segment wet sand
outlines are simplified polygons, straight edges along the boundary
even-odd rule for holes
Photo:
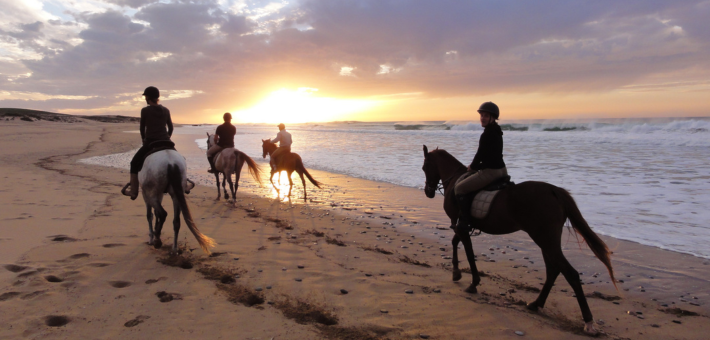
[[[2,122],[0,165],[4,185],[0,192],[2,231],[0,249],[0,338],[157,338],[180,337],[261,339],[374,338],[409,339],[427,336],[432,339],[519,338],[518,330],[527,338],[583,338],[581,313],[568,285],[560,276],[543,311],[530,314],[522,303],[533,301],[545,275],[539,249],[522,233],[505,236],[480,236],[474,239],[474,249],[479,256],[478,269],[486,274],[476,296],[462,292],[471,279],[467,273],[459,284],[450,280],[451,233],[443,217],[430,209],[441,207],[441,197],[428,201],[420,191],[313,170],[314,177],[327,184],[322,191],[309,187],[309,200],[303,204],[299,183],[291,200],[276,199],[269,188],[257,188],[250,179],[244,179],[235,203],[215,202],[215,187],[198,186],[187,198],[198,228],[219,243],[212,258],[203,254],[183,224],[178,238],[184,250],[179,258],[168,256],[168,248],[157,250],[148,247],[145,208],[140,198],[134,202],[117,192],[129,177],[126,170],[77,163],[78,159],[133,150],[138,144],[135,135],[122,132],[136,129],[135,124],[22,122]],[[565,253],[582,275],[591,309],[606,338],[705,339],[708,320],[707,290],[710,271],[708,260],[607,238],[621,291],[616,292],[601,264],[586,248],[579,249],[572,236],[565,245]],[[172,244],[171,215],[163,230],[163,243]],[[667,313],[664,304],[699,316],[679,316]]]

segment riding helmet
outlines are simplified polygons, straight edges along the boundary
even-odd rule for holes
[[[149,86],[144,90],[143,95],[144,96],[149,99],[155,99],[159,98],[160,94],[158,88],[157,88],[153,86]]]
[[[231,113],[228,112],[224,114],[223,117],[223,118],[225,121],[233,119],[232,118],[232,117]]]
[[[484,103],[480,105],[479,109],[477,110],[479,114],[480,113],[485,112],[490,114],[494,119],[499,119],[499,110],[498,106],[494,103],[489,101],[490,102],[484,102]]]

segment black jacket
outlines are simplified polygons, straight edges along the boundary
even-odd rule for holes
[[[218,126],[215,133],[219,136],[219,140],[217,144],[223,148],[230,148],[234,147],[234,139],[236,132],[236,127],[229,123],[230,122],[226,122]]]
[[[161,140],[169,140],[173,132],[173,126],[169,110],[161,105],[149,106],[145,107],[141,110],[140,129],[141,138],[146,142],[150,143],[151,142]]]
[[[470,166],[471,170],[494,169],[499,169],[505,167],[505,164],[503,160],[503,133],[499,125],[494,122],[490,122],[485,128],[480,137],[478,150]]]

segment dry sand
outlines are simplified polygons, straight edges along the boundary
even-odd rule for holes
[[[0,338],[135,339],[185,338],[272,339],[355,339],[372,338],[409,339],[427,337],[434,339],[508,338],[557,339],[583,338],[581,314],[568,285],[560,276],[543,311],[530,314],[522,304],[534,300],[545,270],[537,250],[521,233],[509,236],[483,237],[474,240],[475,251],[482,256],[478,268],[486,273],[477,296],[463,293],[470,276],[455,284],[441,256],[451,254],[451,246],[443,247],[437,240],[391,226],[361,210],[321,204],[283,201],[239,192],[236,203],[214,202],[214,187],[197,187],[187,198],[198,227],[219,243],[212,258],[203,254],[183,224],[179,237],[184,251],[180,257],[170,257],[167,248],[156,250],[148,247],[145,208],[140,198],[134,202],[118,193],[128,178],[127,170],[80,164],[77,159],[126,151],[138,146],[135,135],[122,132],[136,129],[136,124],[3,121],[0,125],[0,176],[3,180],[0,199]],[[591,252],[567,245],[570,261],[583,273],[588,295],[592,311],[606,338],[649,338],[694,339],[708,338],[707,282],[710,277],[705,260],[606,238],[615,252],[616,277],[624,280],[618,293]],[[357,192],[372,184],[342,176],[330,176],[327,184]],[[664,313],[662,303],[700,316],[680,316]],[[173,235],[170,215],[163,231],[163,242],[170,245]],[[413,189],[389,187],[392,195],[412,195]],[[401,214],[407,219],[407,211],[378,211],[378,215]],[[434,229],[448,239],[451,231]],[[348,199],[342,195],[331,195],[329,200]]]

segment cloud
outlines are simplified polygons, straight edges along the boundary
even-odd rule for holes
[[[386,96],[401,93],[418,93],[424,97],[470,96],[497,93],[584,93],[626,88],[638,83],[670,83],[687,80],[695,74],[707,75],[710,68],[710,1],[675,2],[635,0],[612,2],[479,0],[455,1],[346,0],[285,2],[281,1],[193,1],[111,0],[99,11],[92,1],[89,11],[70,10],[75,21],[48,14],[28,13],[36,8],[12,0],[9,7],[19,19],[0,25],[0,47],[12,52],[8,60],[0,60],[0,84],[9,91],[40,93],[50,96],[90,96],[93,100],[71,101],[56,99],[42,101],[41,105],[57,104],[57,108],[91,109],[132,107],[115,94],[138,92],[150,83],[162,89],[190,91],[173,113],[218,110],[250,105],[269,92],[284,87],[313,87],[328,95],[348,97]],[[29,72],[31,77],[2,81]],[[5,73],[17,65],[18,74]],[[9,105],[8,100],[0,100],[0,106]]]

